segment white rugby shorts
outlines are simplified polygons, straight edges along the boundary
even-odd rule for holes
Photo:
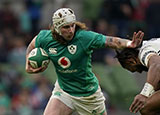
[[[95,93],[89,96],[85,97],[78,97],[72,96],[62,90],[59,85],[57,81],[55,84],[55,87],[52,93],[51,98],[52,100],[52,98],[56,98],[58,99],[74,111],[80,115],[101,115],[106,111],[105,108],[105,97],[104,97],[100,87],[98,89]]]

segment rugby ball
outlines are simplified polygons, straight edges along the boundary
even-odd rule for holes
[[[37,68],[47,66],[48,65],[50,61],[48,55],[45,51],[44,49],[40,48],[34,48],[29,54],[28,59],[30,63],[30,64],[33,68]]]

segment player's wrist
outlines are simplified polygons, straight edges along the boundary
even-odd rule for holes
[[[128,41],[126,45],[128,47],[130,47],[132,43],[132,41]]]
[[[149,83],[146,82],[140,94],[141,94],[147,97],[151,96],[155,91],[153,86]]]

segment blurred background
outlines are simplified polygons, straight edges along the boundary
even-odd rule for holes
[[[61,7],[69,7],[74,10],[78,20],[85,23],[89,28],[89,29],[106,35],[126,38],[129,36],[131,37],[134,31],[143,30],[145,33],[144,39],[146,40],[152,37],[160,37],[160,17],[159,13],[160,9],[160,0],[77,0],[15,0],[0,0],[0,71],[0,115],[42,115],[49,98],[54,87],[54,83],[57,77],[53,70],[54,66],[50,64],[47,70],[40,74],[27,74],[25,71],[25,54],[26,48],[34,36],[38,34],[41,29],[48,29],[49,25],[51,22],[51,18],[54,11]],[[143,86],[146,78],[146,74],[144,71],[142,74],[136,73],[131,73],[121,67],[115,58],[114,59],[115,54],[114,50],[108,49],[99,49],[94,52],[92,57],[93,69],[98,78],[106,99],[106,107],[109,115],[134,115],[128,109],[136,94],[138,94]]]

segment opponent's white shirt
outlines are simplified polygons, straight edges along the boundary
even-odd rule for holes
[[[153,54],[160,55],[160,38],[153,38],[147,41],[143,41],[142,47],[140,48],[139,57],[140,60],[143,65],[146,66],[148,65],[148,62],[151,54]]]

